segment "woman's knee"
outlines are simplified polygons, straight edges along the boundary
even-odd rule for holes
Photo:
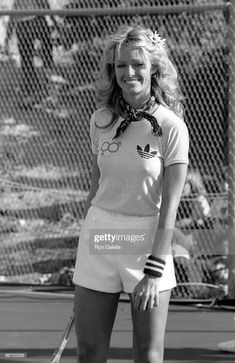
[[[99,344],[90,344],[89,342],[83,343],[79,342],[81,343],[78,343],[77,353],[78,363],[85,363],[89,362],[96,363],[105,363],[107,359],[107,350],[102,348],[103,347]]]
[[[163,346],[162,346],[158,348],[152,348],[141,346],[140,345],[135,353],[135,363],[162,363],[163,361],[163,355],[164,351]]]

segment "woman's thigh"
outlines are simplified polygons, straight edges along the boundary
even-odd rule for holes
[[[150,311],[139,311],[133,308],[132,298],[131,301],[131,306],[133,326],[133,341],[135,361],[136,363],[142,362],[140,363],[149,362],[154,362],[161,363],[163,358],[164,346],[164,339],[167,320],[170,296],[171,294],[171,289],[166,291],[160,292],[159,297],[159,305],[155,307]]]
[[[78,354],[80,358],[79,362],[86,362],[90,359],[93,362],[105,362],[105,358],[109,347],[111,334],[116,314],[120,293],[105,293],[89,289],[76,285],[75,290],[74,312],[75,314],[75,329],[77,338],[78,350]]]

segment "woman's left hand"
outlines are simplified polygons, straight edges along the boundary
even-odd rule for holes
[[[143,278],[136,286],[132,294],[132,298],[135,310],[139,310],[144,311],[149,310],[149,311],[153,309],[154,307],[159,305],[159,278],[149,275],[146,274]]]

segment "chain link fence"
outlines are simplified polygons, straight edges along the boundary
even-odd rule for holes
[[[178,213],[173,245],[176,274],[179,285],[173,292],[173,298],[205,298],[217,295],[225,295],[228,284],[228,241],[227,230],[229,226],[228,194],[231,183],[228,167],[229,131],[229,4],[219,1],[153,1],[149,0],[55,1],[48,3],[37,0],[34,8],[26,8],[26,2],[19,8],[1,6],[0,18],[2,30],[0,62],[0,183],[1,187],[0,220],[0,280],[25,283],[70,285],[86,197],[89,190],[91,169],[91,155],[89,135],[90,116],[95,109],[95,101],[93,85],[93,75],[99,64],[104,44],[104,34],[114,30],[122,24],[141,23],[157,31],[168,40],[172,60],[177,67],[184,96],[185,118],[190,134],[190,162],[188,175]]]

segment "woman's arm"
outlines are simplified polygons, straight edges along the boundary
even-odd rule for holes
[[[162,194],[162,200],[159,217],[158,226],[152,251],[152,255],[153,255],[162,259],[165,259],[167,253],[172,239],[174,230],[177,211],[186,178],[187,170],[187,164],[173,164],[166,167],[164,171],[163,185]]]
[[[177,210],[185,182],[187,170],[187,164],[173,164],[166,167],[164,171],[162,198],[158,226],[152,250],[151,254],[161,259],[165,260],[173,235]],[[138,283],[133,292],[132,297],[135,309],[145,311],[146,309],[151,310],[154,306],[159,304],[159,284],[160,278],[146,273],[142,280]]]
[[[92,170],[91,181],[91,185],[89,193],[87,199],[84,212],[84,217],[86,217],[87,212],[91,205],[91,202],[92,200],[95,196],[98,189],[99,183],[100,171],[97,162],[97,155],[93,154],[92,155]]]

